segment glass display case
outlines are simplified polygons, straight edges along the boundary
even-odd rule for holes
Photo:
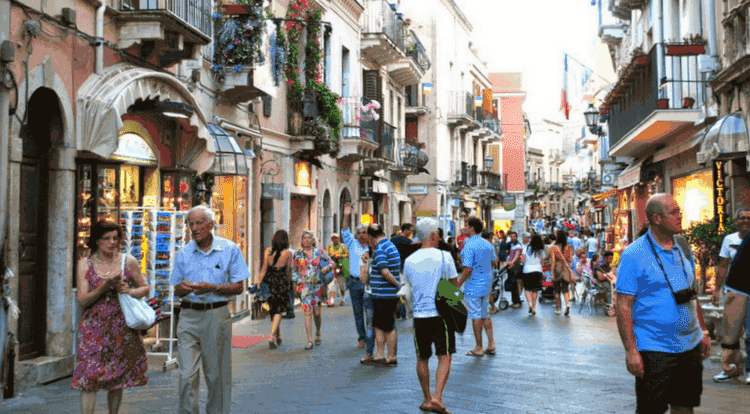
[[[88,256],[89,250],[87,246],[91,225],[100,220],[107,220],[117,223],[119,222],[119,186],[115,185],[119,182],[120,165],[114,164],[108,164],[93,162],[79,161],[77,170],[76,189],[76,260]]]

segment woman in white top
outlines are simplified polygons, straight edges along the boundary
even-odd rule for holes
[[[542,288],[542,281],[543,277],[542,268],[542,262],[545,257],[545,247],[542,238],[538,235],[534,235],[529,244],[525,249],[521,258],[523,264],[523,282],[525,287],[527,302],[529,305],[529,312],[532,316],[536,314],[536,306],[539,293]]]

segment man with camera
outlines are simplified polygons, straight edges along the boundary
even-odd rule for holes
[[[710,342],[696,297],[694,265],[692,255],[685,243],[676,236],[682,231],[682,211],[670,194],[656,194],[648,200],[645,210],[651,229],[631,244],[622,254],[616,283],[618,328],[626,353],[627,370],[636,377],[635,384],[638,413],[662,413],[671,408],[672,412],[693,413],[693,408],[700,405],[700,396],[702,392],[702,360],[710,356]]]

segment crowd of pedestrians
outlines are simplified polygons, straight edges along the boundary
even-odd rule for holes
[[[466,356],[496,355],[496,348],[491,313],[496,313],[498,296],[493,294],[493,275],[507,270],[506,290],[510,290],[513,309],[522,308],[524,296],[530,318],[535,316],[540,295],[554,294],[557,315],[569,315],[571,301],[586,299],[587,288],[597,287],[601,301],[611,303],[625,351],[625,366],[634,377],[638,412],[690,412],[701,403],[703,361],[710,353],[710,341],[696,295],[695,258],[681,235],[682,211],[670,194],[652,195],[644,209],[650,224],[623,253],[616,268],[612,251],[602,251],[603,245],[593,232],[579,229],[573,221],[533,220],[530,233],[490,233],[479,218],[466,216],[459,235],[446,238],[434,219],[428,218],[402,225],[399,232],[388,239],[381,225],[358,226],[353,234],[349,228],[351,210],[348,205],[342,218],[341,234],[332,234],[328,250],[319,247],[312,231],[303,230],[297,249],[292,248],[287,231],[278,229],[264,253],[259,282],[268,286],[268,312],[272,319],[268,346],[273,350],[282,344],[281,321],[294,310],[293,298],[300,302],[305,318],[306,351],[322,345],[322,305],[334,306],[337,293],[343,306],[345,290],[349,292],[358,345],[365,353],[360,363],[380,367],[398,366],[396,318],[413,317],[417,377],[423,394],[420,410],[449,414],[443,399],[455,349],[455,324],[442,315],[435,303],[440,281],[461,289],[475,343]],[[212,209],[198,205],[187,214],[192,241],[177,253],[170,281],[181,300],[177,334],[179,357],[178,413],[197,413],[200,366],[208,389],[207,413],[231,412],[231,319],[227,305],[250,275],[239,248],[229,240],[213,235],[214,218]],[[114,223],[100,222],[93,226],[89,245],[93,254],[78,263],[78,298],[83,310],[73,387],[81,390],[81,412],[93,413],[97,390],[107,391],[110,412],[117,413],[124,388],[145,385],[147,364],[141,334],[126,325],[116,294],[144,297],[149,289],[135,259],[117,252],[122,230]],[[746,342],[750,331],[747,307],[750,285],[743,272],[750,264],[750,208],[735,212],[738,232],[727,235],[721,248],[714,305],[724,305],[723,369],[713,377],[716,382],[728,381],[741,374],[739,344],[744,327]],[[431,388],[429,363],[433,350],[438,359],[435,386]],[[324,274],[336,276],[327,287]]]

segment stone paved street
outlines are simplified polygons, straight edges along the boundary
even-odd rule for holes
[[[635,408],[633,380],[624,367],[623,353],[614,318],[598,315],[579,314],[574,306],[570,318],[554,315],[554,305],[547,303],[539,306],[537,316],[530,319],[525,308],[502,311],[493,316],[498,352],[496,356],[472,357],[463,355],[473,346],[473,338],[469,333],[457,339],[458,353],[454,356],[451,374],[444,400],[452,413],[633,413]],[[299,309],[295,320],[283,320],[282,331],[284,342],[278,350],[269,350],[265,341],[251,348],[233,348],[233,413],[419,413],[421,394],[415,371],[415,358],[411,321],[397,322],[399,334],[399,365],[395,368],[372,367],[358,364],[363,352],[357,348],[350,306],[324,309],[323,345],[305,352],[304,322]],[[79,413],[79,392],[69,389],[72,381],[68,378],[0,402],[0,413]],[[176,412],[177,370],[159,372],[160,366],[154,366],[147,386],[126,391],[121,413]],[[715,362],[705,361],[703,404],[696,413],[747,413],[750,402],[747,386],[736,384],[715,384],[711,379],[718,366]],[[234,335],[264,335],[270,328],[269,320],[255,321],[246,318],[234,324]],[[98,393],[97,413],[106,413],[106,393]],[[205,407],[206,389],[201,380],[201,407]],[[430,365],[433,381],[436,362],[434,356]]]

